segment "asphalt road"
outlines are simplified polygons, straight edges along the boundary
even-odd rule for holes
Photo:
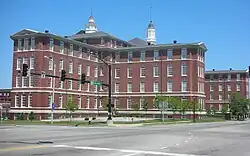
[[[243,122],[209,123],[195,124],[164,125],[140,127],[77,127],[55,126],[0,126],[0,156],[80,156],[163,156],[200,156],[204,155],[217,156],[250,156],[250,121],[245,121]],[[43,144],[37,144],[38,141],[50,141]]]

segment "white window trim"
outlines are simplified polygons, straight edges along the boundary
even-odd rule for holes
[[[140,62],[145,62],[146,60],[146,52],[145,51],[141,51],[140,54]],[[144,55],[144,60],[142,60],[142,56]]]
[[[141,78],[145,78],[146,73],[145,72],[146,71],[145,67],[140,67],[140,76]],[[145,73],[144,77],[142,74],[143,72],[142,71],[144,69],[144,75]]]
[[[140,92],[143,93],[145,92],[145,82],[140,82]],[[143,90],[142,91],[142,86],[143,86]],[[142,84],[143,84],[143,85],[142,85]]]
[[[182,60],[186,60],[188,57],[188,55],[187,48],[181,48],[181,58]],[[185,57],[183,57],[184,55],[183,54],[186,54]],[[185,52],[186,53],[184,53],[184,52]]]
[[[87,68],[86,71],[86,76],[90,76],[90,65],[87,65],[86,68]]]
[[[181,75],[183,76],[187,76],[188,74],[187,75],[188,69],[187,70],[188,67],[186,62],[184,63],[182,63],[181,66]],[[184,66],[186,69],[186,74],[184,74]]]
[[[159,51],[158,50],[154,50],[154,57],[154,61],[159,61],[159,57],[161,57],[159,55]],[[156,57],[155,53],[156,54],[158,54],[158,59],[155,59],[155,55]]]
[[[153,76],[155,77],[159,77],[159,67],[157,66],[153,66]],[[156,67],[158,71],[158,75],[156,75]]]
[[[167,77],[173,77],[173,68],[172,64],[170,65],[169,63],[167,66]],[[170,68],[171,67],[172,73],[171,76],[169,70]]]
[[[172,60],[173,58],[173,49],[167,49],[167,60]],[[171,53],[172,58],[169,58],[169,53]]]
[[[31,56],[30,59],[30,69],[34,69],[34,58],[35,60],[34,56]]]
[[[153,85],[153,92],[158,93],[159,91],[159,82],[154,82]],[[157,91],[156,89],[157,87]]]
[[[115,93],[119,93],[120,91],[120,83],[115,83]],[[116,88],[119,87],[118,89]]]
[[[118,69],[120,73],[120,68],[115,68],[115,78],[119,78],[120,78],[120,74],[119,77],[117,75],[118,71],[117,71]]]
[[[130,83],[127,83],[127,93],[132,93],[132,89],[133,91],[132,86],[132,82],[128,82]],[[131,87],[131,91],[130,89]]]
[[[129,75],[130,68],[132,70],[132,68],[131,67],[127,67],[127,78],[131,78],[132,78],[132,74],[131,73],[131,77]],[[132,71],[130,72],[132,73]]]

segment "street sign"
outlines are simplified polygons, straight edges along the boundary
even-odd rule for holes
[[[100,86],[102,85],[102,82],[100,81],[91,81],[91,85],[95,85]]]
[[[52,104],[52,110],[55,110],[56,105],[53,103]]]

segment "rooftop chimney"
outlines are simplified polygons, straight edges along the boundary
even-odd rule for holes
[[[232,70],[232,68],[229,69]]]
[[[68,36],[64,36],[64,38],[68,38]]]
[[[49,33],[49,30],[45,30],[45,33]]]
[[[177,42],[177,40],[174,40],[173,43],[176,44]]]
[[[212,70],[215,71],[215,69]]]

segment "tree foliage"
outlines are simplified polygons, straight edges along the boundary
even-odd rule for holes
[[[137,103],[136,102],[132,103],[132,109],[136,111],[139,111],[140,107],[141,106]]]
[[[234,93],[236,94],[232,94],[229,105],[229,108],[233,115],[238,115],[236,116],[242,115],[246,115],[249,111],[249,103],[250,105],[249,99],[248,99],[241,97],[239,93]]]
[[[142,109],[145,111],[149,110],[148,109],[148,101],[144,98],[143,97]]]
[[[29,120],[31,121],[35,119],[35,116],[33,111],[31,111],[28,116]]]
[[[78,108],[78,106],[74,101],[72,96],[69,96],[68,99],[67,103],[64,105],[64,107],[66,110],[67,111],[71,112],[70,113],[70,121],[71,119],[71,114],[77,110]]]

